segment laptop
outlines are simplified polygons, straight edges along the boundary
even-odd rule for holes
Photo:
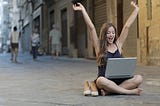
[[[130,78],[134,76],[134,74],[136,66],[136,62],[137,58],[135,57],[129,57],[125,58],[108,58],[106,69],[105,77],[110,78],[108,79],[119,78]]]

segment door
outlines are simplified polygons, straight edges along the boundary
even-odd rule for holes
[[[78,52],[78,57],[82,57],[81,58],[85,57],[86,50],[85,52],[87,45],[87,32],[86,28],[87,30],[86,26],[85,21],[84,23],[83,17],[81,13],[77,13],[76,16],[76,27],[77,25],[76,30],[76,36],[75,34],[77,41],[76,43],[78,44],[76,45]]]
[[[22,46],[23,52],[27,52],[30,51],[31,47],[30,46],[30,36],[31,36],[29,24],[25,26],[24,29],[23,35],[22,38]]]
[[[78,57],[83,58],[85,57],[86,53],[86,49],[88,45],[87,44],[87,29],[85,21],[84,21],[82,13],[78,12],[75,12],[75,22],[76,32],[75,37],[76,35],[76,39],[77,43],[76,41],[76,47],[78,51]],[[86,8],[87,4],[86,0],[83,0],[82,3]]]
[[[123,27],[123,1],[121,0],[117,0],[117,18],[118,16],[117,21],[117,30],[119,36],[121,32]]]
[[[67,38],[68,40],[67,27],[67,9],[66,8],[62,10],[61,11],[61,18],[62,26],[61,24],[62,28],[62,36],[61,40],[62,44],[62,55],[68,55],[68,45]]]

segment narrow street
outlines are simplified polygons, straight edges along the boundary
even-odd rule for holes
[[[103,96],[93,97],[86,97],[82,95],[83,90],[83,86],[85,79],[90,81],[96,78],[97,69],[95,60],[77,59],[78,58],[61,57],[52,59],[48,56],[40,56],[37,61],[33,61],[31,55],[27,54],[20,54],[18,58],[20,63],[12,63],[10,60],[10,54],[0,54],[0,106],[160,106],[160,68],[157,66],[137,66],[136,73],[143,74],[144,76],[144,81],[141,87],[144,89],[144,90],[140,96],[130,95],[116,95],[101,97]]]

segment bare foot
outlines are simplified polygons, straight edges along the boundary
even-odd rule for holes
[[[132,90],[132,94],[139,95],[140,95],[143,90],[144,89],[138,88]]]
[[[104,90],[103,89],[99,90],[101,91],[101,96],[105,96],[106,94]]]
[[[143,90],[142,88],[137,88],[138,90],[137,94],[140,95]]]
[[[99,91],[101,91],[101,95],[104,96],[111,94],[110,93],[102,89]]]

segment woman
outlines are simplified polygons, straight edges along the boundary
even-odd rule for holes
[[[139,7],[137,6],[135,2],[132,1],[131,4],[134,8],[134,10],[126,22],[119,37],[116,36],[116,29],[110,22],[109,24],[105,23],[102,26],[100,32],[99,38],[98,39],[97,33],[94,26],[85,9],[81,3],[78,3],[78,5],[73,5],[73,9],[76,10],[78,10],[82,12],[84,19],[88,27],[90,32],[90,36],[94,46],[97,60],[98,64],[98,76],[95,82],[97,86],[100,91],[101,95],[105,96],[104,95],[112,93],[121,94],[131,94],[140,95],[140,94],[142,90],[141,88],[138,88],[142,81],[143,80],[141,75],[136,75],[132,78],[124,79],[109,79],[105,78],[105,74],[107,62],[108,57],[109,58],[120,58],[122,53],[122,47],[128,35],[128,32],[130,27],[136,18],[139,11]]]
[[[32,48],[33,60],[36,60],[37,59],[38,49],[39,44],[40,40],[40,36],[38,32],[38,30],[39,29],[35,28],[32,35],[31,36],[31,42]]]

